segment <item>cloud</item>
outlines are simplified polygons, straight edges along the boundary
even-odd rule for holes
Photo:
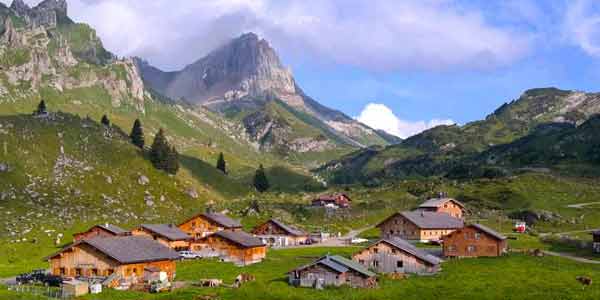
[[[344,1],[268,0],[176,0],[69,0],[70,14],[74,19],[91,24],[98,32],[108,49],[122,56],[139,55],[160,66],[171,69],[178,68],[199,58],[227,40],[248,31],[255,31],[267,39],[286,56],[297,56],[309,59],[317,59],[327,63],[350,65],[375,72],[415,69],[430,70],[465,69],[487,69],[512,63],[527,54],[529,47],[529,35],[491,24],[477,7],[462,7],[459,0],[437,0],[371,1],[349,0]]]
[[[402,138],[406,138],[440,125],[451,125],[456,123],[449,119],[435,119],[428,121],[415,121],[415,122],[403,120],[397,117],[390,108],[383,104],[373,103],[368,103],[357,118],[356,116],[355,119],[375,129],[379,129]]]
[[[564,19],[563,33],[565,38],[566,39],[575,45],[579,47],[588,54],[594,56],[600,56],[600,3],[586,0],[571,1],[567,9]]]

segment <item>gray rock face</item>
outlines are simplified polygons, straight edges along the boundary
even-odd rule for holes
[[[66,0],[47,0],[43,1],[35,7],[31,8],[22,0],[14,0],[10,8],[19,16],[25,20],[30,27],[37,27],[41,26],[46,27],[54,27],[62,20],[66,20],[67,16],[68,6]]]

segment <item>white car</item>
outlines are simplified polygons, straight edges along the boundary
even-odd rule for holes
[[[200,257],[201,256],[196,253],[191,251],[180,251],[179,253],[179,257],[183,259],[195,259]]]
[[[360,244],[365,243],[370,241],[368,239],[360,238],[354,238],[351,240],[351,244]]]

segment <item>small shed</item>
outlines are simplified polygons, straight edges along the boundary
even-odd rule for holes
[[[252,234],[259,238],[266,244],[272,247],[285,247],[306,244],[309,239],[309,235],[304,231],[284,223],[277,219],[273,218],[259,225],[252,230]]]
[[[63,295],[63,297],[67,298],[74,297],[79,297],[88,294],[89,290],[89,285],[87,282],[76,280],[72,280],[70,281],[64,281],[62,285]]]
[[[328,255],[318,259],[312,263],[298,268],[288,272],[288,281],[291,285],[303,287],[322,288],[326,286],[337,286],[348,285],[352,287],[372,288],[377,286],[376,274],[368,270],[363,266],[353,261],[337,255]]]
[[[379,240],[359,251],[353,255],[353,260],[368,268],[380,273],[410,273],[423,275],[437,273],[440,269],[440,265],[442,261],[438,258],[416,247],[408,242],[398,238],[389,238]]]

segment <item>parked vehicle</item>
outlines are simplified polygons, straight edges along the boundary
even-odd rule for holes
[[[179,257],[183,259],[194,259],[199,258],[202,256],[192,251],[180,251],[179,253]]]
[[[17,276],[16,279],[17,284],[22,284],[41,283],[47,286],[57,287],[61,285],[62,281],[62,277],[51,275],[46,273],[46,270],[38,269],[33,271],[29,273],[24,273]]]

